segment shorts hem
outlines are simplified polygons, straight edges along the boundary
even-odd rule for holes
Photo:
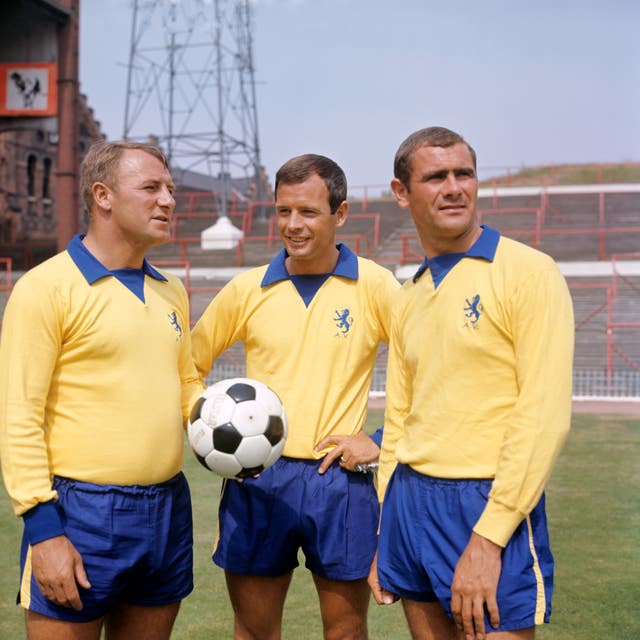
[[[384,589],[400,597],[401,598],[418,602],[440,602],[438,597],[434,593],[420,592],[416,592],[392,586],[387,583],[385,584],[383,580],[380,580],[380,586]]]
[[[536,624],[534,614],[533,614],[524,620],[520,620],[511,622],[507,621],[505,622],[501,621],[500,625],[495,629],[489,625],[487,633],[494,632],[498,632],[517,631],[530,628],[534,628],[537,626],[542,626],[542,624],[548,624],[550,620],[549,616],[545,616],[545,618],[540,625]]]
[[[215,558],[212,558],[213,563],[224,571],[241,575],[264,577],[279,577],[288,574],[297,568],[299,564],[294,565],[290,568],[282,570],[282,568],[274,569],[266,568],[262,569],[253,567],[243,566],[235,566],[223,562]]]
[[[68,610],[60,611],[53,611],[37,606],[26,606],[21,603],[17,603],[23,610],[33,612],[53,620],[59,620],[72,623],[88,623],[99,619],[105,616],[108,612],[108,610],[102,613],[87,614],[70,608]]]
[[[136,606],[145,607],[155,607],[166,606],[178,603],[182,601],[192,593],[194,589],[194,585],[191,585],[190,587],[177,594],[153,601],[145,600],[147,601],[139,601],[130,599],[124,600],[120,600],[119,602]]]
[[[347,582],[351,581],[360,580],[369,576],[369,571],[363,572],[355,572],[351,573],[343,574],[339,576],[328,574],[324,572],[314,570],[312,567],[306,566],[305,568],[309,570],[313,574],[327,580],[342,582]]]
[[[102,612],[96,612],[88,614],[72,609],[65,608],[61,611],[53,611],[47,608],[32,605],[26,606],[20,602],[16,604],[26,611],[31,611],[55,620],[60,620],[73,623],[76,622],[81,623],[93,621],[105,616],[110,612],[112,607],[106,609]],[[194,591],[193,584],[189,589],[173,596],[152,602],[148,601],[139,601],[128,599],[119,600],[114,605],[120,603],[143,607],[158,607],[171,605],[181,602]]]

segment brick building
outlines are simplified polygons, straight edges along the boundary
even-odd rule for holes
[[[58,143],[58,133],[41,128],[20,128],[0,131],[0,250],[5,256],[14,244],[14,249],[30,241],[34,249],[39,246],[54,253],[56,246],[56,205],[58,165],[57,161]],[[87,102],[86,97],[81,94],[78,104],[77,118],[79,125],[78,151],[80,158],[92,142],[103,137],[100,126]]]
[[[60,249],[81,226],[82,218],[78,186],[79,164],[84,151],[92,140],[102,137],[99,124],[79,91],[78,68],[78,16],[79,0],[14,0],[0,4],[0,255],[12,258],[16,267],[28,267]]]

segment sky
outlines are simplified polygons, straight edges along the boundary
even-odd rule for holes
[[[261,158],[271,179],[280,165],[292,156],[309,152],[324,154],[336,160],[346,172],[350,186],[387,185],[392,176],[393,157],[400,142],[412,132],[425,126],[440,125],[459,131],[476,150],[481,178],[526,166],[563,163],[640,161],[640,3],[636,0],[457,0],[453,2],[422,0],[253,0],[253,42]],[[132,0],[80,0],[80,86],[108,138],[122,137],[132,17]]]

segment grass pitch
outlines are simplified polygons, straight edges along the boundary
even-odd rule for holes
[[[537,636],[543,640],[583,640],[587,638],[635,639],[640,637],[640,497],[640,417],[583,415],[576,414],[570,437],[560,457],[547,491],[547,506],[553,550],[556,560],[556,585],[552,623],[538,629]],[[172,636],[177,640],[212,638],[232,638],[232,614],[226,591],[223,572],[211,563],[210,554],[215,528],[220,479],[203,469],[187,450],[185,470],[191,486],[194,509],[195,565],[195,591],[183,604]],[[0,638],[14,640],[24,638],[23,613],[14,603],[18,580],[18,557],[22,522],[13,515],[5,492],[0,495]],[[313,581],[303,567],[295,572],[285,609],[283,640],[319,640],[323,636]],[[400,604],[379,608],[372,600],[369,618],[371,640],[409,639]],[[382,423],[382,411],[372,409],[369,420],[373,428]]]

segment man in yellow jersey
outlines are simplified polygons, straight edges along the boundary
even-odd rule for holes
[[[189,490],[181,470],[183,461],[183,423],[193,398],[203,389],[191,358],[188,299],[179,279],[160,273],[145,260],[145,251],[169,240],[174,187],[165,156],[152,145],[102,142],[92,145],[82,165],[81,190],[89,215],[88,232],[74,237],[64,251],[29,271],[17,282],[6,307],[0,342],[0,451],[4,480],[16,512],[24,520],[19,601],[24,609],[29,640],[98,640],[104,625],[109,639],[168,639],[182,599],[192,590],[192,528]]]
[[[202,377],[209,374],[214,359],[239,339],[245,344],[247,376],[265,382],[279,394],[287,412],[289,433],[283,457],[257,478],[225,482],[219,510],[219,535],[212,559],[224,569],[235,616],[235,638],[279,639],[284,602],[301,547],[319,595],[325,637],[359,640],[367,639],[368,571],[375,549],[379,510],[371,473],[356,473],[356,465],[378,457],[378,447],[362,432],[377,349],[381,341],[387,341],[392,299],[400,286],[388,270],[351,252],[344,244],[336,245],[336,232],[345,223],[348,211],[346,178],[340,167],[328,157],[309,154],[291,159],[278,170],[275,181],[277,224],[284,248],[269,265],[250,270],[232,279],[214,299],[193,330],[194,359]]]
[[[379,604],[401,598],[413,639],[533,639],[535,625],[549,620],[554,562],[549,548],[543,490],[570,426],[574,321],[571,299],[564,279],[551,258],[479,224],[476,207],[478,187],[475,152],[460,135],[439,126],[414,132],[398,147],[391,186],[400,207],[409,209],[426,257],[415,275],[403,285],[393,310],[386,394],[385,428],[379,468],[379,498],[384,498],[377,558],[370,575],[370,585]]]

